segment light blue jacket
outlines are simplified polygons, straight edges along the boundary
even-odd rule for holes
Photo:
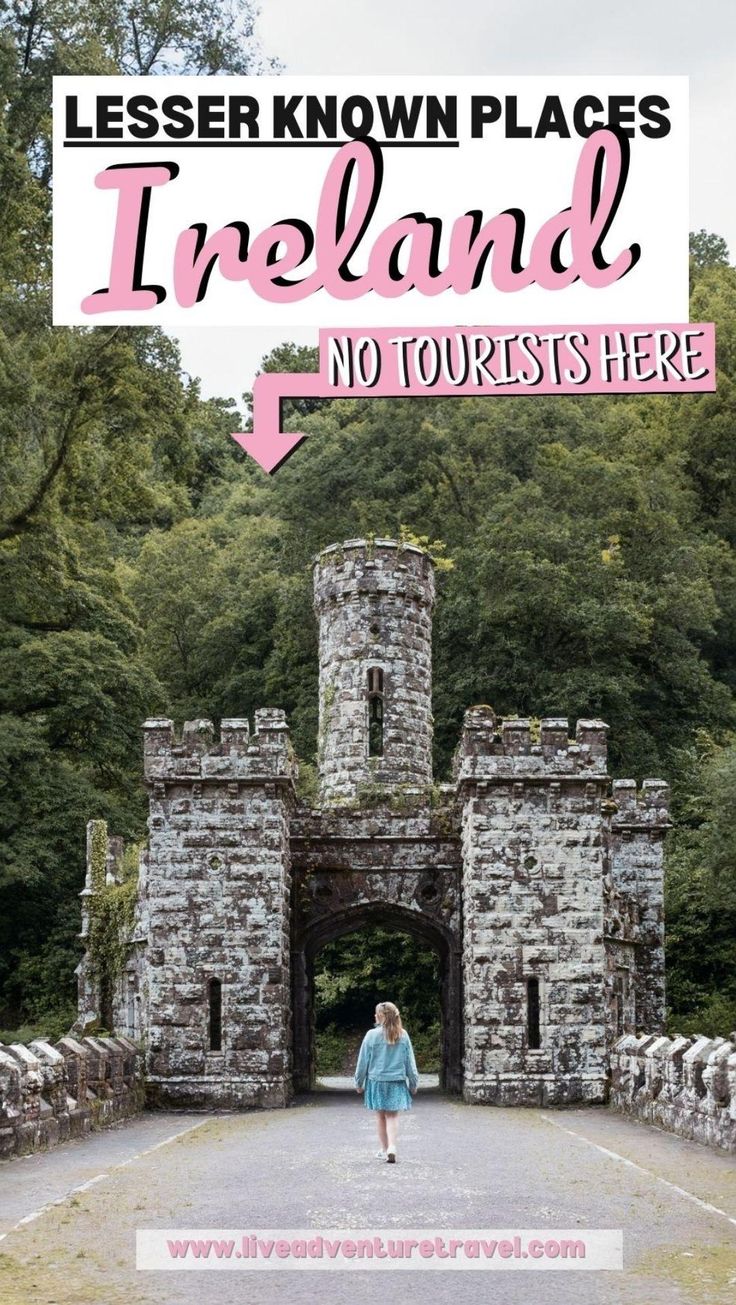
[[[384,1034],[383,1027],[379,1025],[369,1031],[363,1039],[355,1072],[355,1088],[363,1088],[367,1077],[381,1081],[407,1081],[410,1090],[415,1091],[418,1085],[418,1073],[412,1046],[408,1033],[404,1030],[396,1043],[392,1044],[388,1043]]]

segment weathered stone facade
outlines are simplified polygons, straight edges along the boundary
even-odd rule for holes
[[[542,720],[539,744],[532,745],[529,720],[504,721],[498,739],[491,711],[479,707],[468,714],[458,770],[458,788],[462,806],[465,1012],[466,1028],[465,1087],[468,1098],[512,1105],[520,1099],[542,1103],[602,1099],[606,1081],[606,963],[603,884],[606,852],[604,799],[608,782],[605,765],[605,726],[596,721],[578,721],[575,744],[568,743],[567,720]],[[539,1038],[530,1038],[527,1015],[531,979],[538,985]]]
[[[431,785],[432,779],[431,650],[435,580],[431,559],[412,545],[398,550],[395,544],[379,540],[371,545],[356,540],[324,550],[314,570],[314,601],[319,623],[319,671],[320,725],[318,755],[321,791],[324,800],[354,799],[360,785]],[[382,702],[382,754],[370,755],[369,704],[372,697]],[[372,691],[370,671],[378,671],[380,687]]]
[[[223,720],[217,745],[209,721],[188,722],[178,743],[170,721],[149,720],[144,727],[144,775],[150,791],[149,844],[145,876],[146,940],[141,969],[143,982],[142,1026],[147,1048],[147,1078],[151,1100],[192,1104],[285,1105],[290,1094],[290,876],[289,827],[295,770],[283,711],[257,711],[253,737],[246,720]],[[219,984],[220,1024],[225,1037],[210,1037],[212,982]]]
[[[296,795],[297,768],[282,711],[258,711],[252,736],[246,720],[223,720],[217,741],[210,721],[188,722],[179,739],[168,719],[145,722],[144,773],[150,796],[149,845],[141,860],[137,909],[126,970],[118,982],[114,1000],[115,1027],[143,1041],[150,1100],[196,1105],[280,1106],[313,1081],[313,964],[326,941],[374,923],[411,931],[437,951],[441,964],[443,1082],[473,1102],[505,1104],[604,1100],[607,1092],[610,1048],[622,1033],[660,1030],[664,1016],[662,876],[662,839],[668,826],[666,785],[661,781],[609,783],[605,723],[581,719],[571,740],[567,719],[497,721],[489,706],[467,711],[452,784],[435,785],[431,765],[431,619],[435,590],[432,561],[420,548],[385,540],[352,540],[324,551],[315,563],[314,590],[319,629],[319,804],[307,806]],[[100,1003],[87,961],[80,966],[80,1021],[94,1017]],[[90,877],[83,898],[88,915],[94,888]],[[120,849],[110,846],[112,875]]]

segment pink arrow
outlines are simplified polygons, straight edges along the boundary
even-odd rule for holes
[[[272,373],[260,373],[253,384],[253,432],[233,433],[232,437],[248,455],[254,459],[267,474],[273,474],[307,437],[302,433],[286,433],[281,430],[281,402],[286,398],[319,397],[325,393],[324,384],[317,373]]]

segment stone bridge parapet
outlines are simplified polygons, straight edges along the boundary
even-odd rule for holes
[[[610,1103],[617,1110],[685,1137],[732,1153],[736,1153],[736,1035],[734,1031],[729,1039],[700,1036],[674,1037],[629,1034],[618,1040],[613,1049],[611,1059],[612,1081]]]
[[[143,1105],[142,1060],[138,1046],[126,1037],[86,1036],[78,1040],[67,1035],[54,1045],[39,1037],[28,1045],[18,1043],[0,1047],[0,1158],[27,1154],[85,1134],[138,1112]]]

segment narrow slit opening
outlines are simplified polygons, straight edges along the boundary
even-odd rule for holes
[[[533,1050],[540,1049],[541,1044],[540,1031],[540,1008],[539,979],[531,976],[527,981],[527,1032],[528,1048]]]
[[[216,978],[210,978],[208,986],[209,1028],[209,1050],[219,1052],[222,1048],[222,990],[221,981]]]
[[[368,673],[368,756],[383,757],[383,729],[384,709],[383,686],[383,671],[379,668],[369,668]]]

